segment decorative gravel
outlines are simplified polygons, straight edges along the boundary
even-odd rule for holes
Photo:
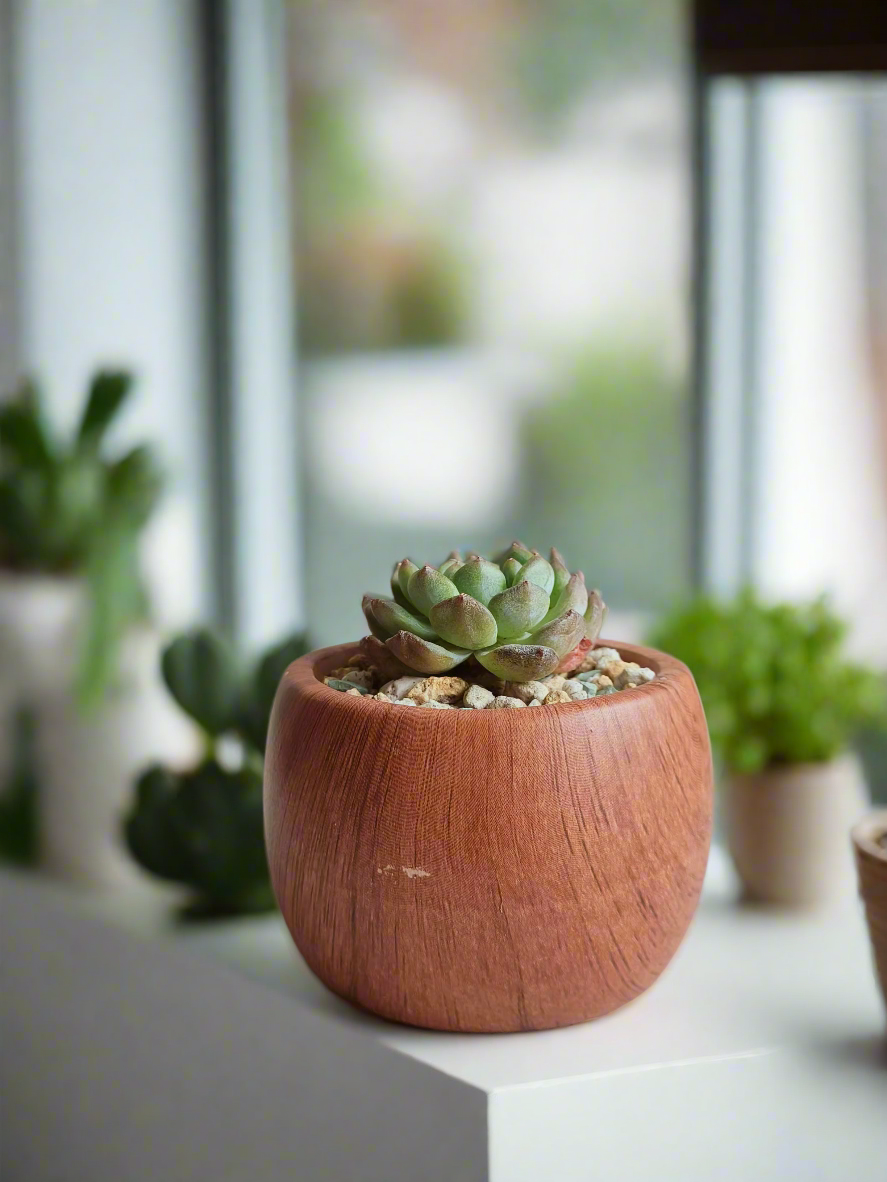
[[[613,694],[645,684],[656,677],[653,670],[622,660],[616,648],[602,647],[589,650],[579,666],[568,674],[554,674],[536,681],[520,683],[502,681],[479,669],[473,678],[452,675],[432,676],[406,675],[387,681],[363,654],[354,655],[346,666],[335,670],[324,681],[330,687],[353,696],[366,696],[378,701],[396,705],[440,709],[514,709],[576,701]]]

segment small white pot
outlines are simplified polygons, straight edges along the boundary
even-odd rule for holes
[[[136,775],[153,761],[188,766],[199,756],[200,742],[196,729],[169,697],[159,673],[161,639],[151,628],[134,629],[121,648],[119,681],[99,707],[84,711],[70,693],[43,699],[37,711],[36,757],[40,799],[39,817],[40,863],[50,874],[87,886],[105,887],[124,884],[140,875],[125,849],[120,824],[131,799]]]
[[[0,700],[31,704],[51,693],[69,690],[74,678],[85,602],[85,589],[81,580],[73,577],[21,574],[3,572],[0,576]]]
[[[724,809],[728,846],[748,897],[759,901],[790,906],[817,906],[853,894],[854,868],[846,834],[869,806],[869,795],[859,760],[849,752],[830,762],[772,766],[752,775],[733,774],[726,778]]]
[[[118,680],[98,706],[84,711],[73,693],[87,599],[81,579],[0,573],[0,764],[9,761],[10,723],[17,708],[27,706],[35,716],[35,758],[39,796],[38,800],[40,863],[48,872],[79,884],[104,887],[134,879],[138,873],[120,838],[120,820],[131,797],[135,775],[150,761],[190,764],[199,754],[197,730],[174,705],[163,685],[159,670],[161,639],[149,628],[134,629],[121,645]]]

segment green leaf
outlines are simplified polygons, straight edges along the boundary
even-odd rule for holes
[[[127,628],[145,615],[146,605],[138,567],[138,540],[136,535],[122,523],[112,521],[92,541],[86,569],[86,578],[89,591],[88,613],[81,662],[78,670],[76,690],[81,703],[87,707],[94,707],[107,692],[116,672],[119,647]]]
[[[107,491],[109,506],[122,515],[136,527],[141,528],[149,519],[158,504],[164,485],[164,473],[151,446],[143,445],[133,449],[108,468]]]
[[[452,581],[459,591],[470,596],[485,606],[489,603],[492,597],[502,591],[506,585],[506,576],[496,564],[479,557],[470,558],[455,574]]]
[[[449,646],[439,642],[430,642],[408,631],[400,631],[386,641],[386,646],[406,667],[424,675],[432,675],[444,673],[456,667],[471,655],[470,651]]]
[[[227,643],[218,635],[206,629],[199,629],[173,640],[162,655],[162,672],[169,690],[181,708],[211,736],[216,737],[235,728],[240,716],[241,687],[240,670],[235,655]]]
[[[542,645],[524,644],[506,644],[475,653],[481,665],[496,676],[510,681],[525,682],[538,679],[553,673],[560,660],[559,654],[552,649]]]
[[[87,403],[82,416],[77,436],[77,450],[81,452],[98,451],[108,427],[117,414],[132,389],[133,381],[132,375],[124,371],[103,370],[97,373],[92,379]]]
[[[429,618],[438,637],[460,649],[480,649],[495,643],[497,638],[497,627],[495,618],[485,606],[470,596],[462,594],[456,597],[441,601],[432,608]]]
[[[365,602],[364,610],[366,615],[368,606],[372,618],[387,635],[379,637],[385,639],[399,631],[406,630],[431,641],[439,639],[436,632],[427,622],[392,600],[380,597],[369,597]]]
[[[408,597],[411,602],[426,618],[434,606],[442,600],[456,596],[459,592],[457,587],[451,580],[431,566],[427,565],[412,573],[408,585]]]
[[[192,771],[179,776],[156,766],[145,771],[138,784],[135,801],[124,826],[127,843],[136,860],[151,874],[189,887],[194,901],[190,909],[203,915],[248,912],[274,907],[265,852],[262,809],[262,776],[250,767],[228,772],[210,759]]]
[[[25,383],[16,397],[5,403],[0,403],[0,453],[7,462],[25,468],[49,469],[53,461],[52,450],[42,417],[36,387],[31,383]]]
[[[503,591],[491,599],[488,606],[497,624],[499,638],[514,638],[522,635],[538,625],[546,615],[549,607],[549,595],[534,582],[522,581]]]
[[[555,573],[550,563],[540,555],[537,554],[530,558],[523,567],[518,577],[518,581],[530,581],[541,587],[549,596],[554,588],[555,578]]]

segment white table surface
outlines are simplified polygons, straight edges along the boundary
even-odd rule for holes
[[[293,946],[279,916],[197,925],[171,925],[165,896],[149,891],[106,899],[78,897],[75,907],[101,916],[140,938],[175,944],[209,962],[218,962],[322,1020],[357,1045],[370,1041],[486,1097],[489,1172],[479,1175],[496,1182],[588,1182],[654,1179],[797,1182],[887,1182],[887,1022],[875,981],[860,902],[851,894],[827,912],[794,914],[740,906],[726,860],[715,850],[702,905],[684,944],[658,983],[628,1007],[597,1022],[558,1031],[512,1035],[449,1035],[397,1026],[358,1011],[329,993],[309,972]]]

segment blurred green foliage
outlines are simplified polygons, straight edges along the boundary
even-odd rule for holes
[[[331,89],[303,93],[296,123],[296,156],[301,184],[297,215],[300,282],[299,335],[301,348],[309,354],[359,350],[437,347],[457,342],[464,337],[468,310],[464,260],[456,247],[454,230],[443,228],[413,208],[405,209],[400,194],[385,186],[358,133],[358,99],[346,90]]]
[[[134,804],[124,822],[125,839],[135,860],[155,876],[187,886],[193,897],[187,913],[194,916],[229,915],[262,911],[275,907],[265,856],[262,804],[263,757],[273,702],[280,678],[289,664],[308,649],[303,635],[293,635],[269,650],[251,668],[244,669],[229,645],[212,631],[201,629],[175,639],[164,652],[162,662],[163,678],[176,701],[204,730],[207,754],[197,767],[180,773],[154,764],[138,779]],[[224,767],[219,743],[233,738],[239,742],[241,758],[237,767]]]
[[[132,391],[132,377],[125,372],[101,371],[93,377],[78,429],[71,441],[54,440],[46,423],[38,391],[32,383],[25,383],[14,397],[0,405],[0,568],[16,572],[84,576],[89,591],[89,608],[77,686],[82,700],[90,704],[100,699],[114,675],[118,643],[129,624],[146,614],[146,603],[138,567],[137,540],[158,502],[164,481],[152,449],[142,445],[111,459],[104,455],[105,435]]]
[[[604,347],[593,344],[566,363],[555,380],[556,394],[535,406],[524,420],[522,444],[521,499],[515,509],[514,529],[531,536],[556,536],[573,569],[584,569],[589,586],[601,586],[608,602],[624,608],[661,609],[687,591],[689,560],[689,468],[686,388],[671,375],[657,350],[646,343],[628,341]]]
[[[515,23],[511,43],[515,77],[529,112],[543,126],[562,114],[590,85],[604,81],[612,87],[627,80],[633,84],[645,76],[674,71],[681,66],[686,40],[687,7],[679,0],[556,0],[523,0],[519,7],[520,17]]]
[[[885,684],[882,676],[845,658],[843,651],[847,628],[822,599],[808,604],[765,604],[750,589],[726,603],[704,595],[670,613],[657,627],[649,642],[685,662],[694,674],[705,708],[713,745],[731,771],[751,773],[774,763],[818,762],[831,759],[845,749],[864,728],[885,724]]]

